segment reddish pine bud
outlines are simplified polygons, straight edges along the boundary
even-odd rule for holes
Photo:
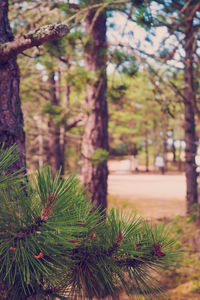
[[[162,244],[160,243],[155,243],[154,246],[154,254],[159,257],[162,257],[166,255],[166,254],[161,251]]]
[[[34,255],[34,258],[39,259],[43,258],[43,256],[44,256],[42,252],[40,252],[38,256],[36,255]]]
[[[10,247],[11,252],[12,251],[15,251],[17,249],[14,247]]]
[[[90,238],[91,241],[95,236],[95,233],[93,232],[92,231]]]
[[[78,242],[75,240],[71,240],[69,241],[75,244],[75,246],[78,246]]]

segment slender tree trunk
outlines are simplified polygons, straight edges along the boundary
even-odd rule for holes
[[[19,96],[19,69],[16,60],[16,56],[14,56],[7,61],[7,62],[0,64],[0,144],[5,143],[6,148],[16,143],[19,153],[19,159],[10,169],[11,171],[15,171],[25,166],[25,134],[23,128],[23,117],[21,109],[21,104]],[[8,42],[13,40],[13,36],[9,25],[8,18],[8,0],[0,0],[0,43]]]
[[[57,127],[53,119],[53,115],[50,115],[48,125],[48,148],[47,157],[48,163],[52,168],[53,172],[55,173],[59,170],[60,166],[60,131],[59,127]],[[48,78],[49,86],[49,91],[50,101],[51,105],[58,106],[59,104],[59,100],[57,96],[56,89],[55,72],[49,72],[49,80]]]
[[[162,134],[162,154],[164,161],[164,166],[162,171],[163,175],[167,170],[167,137],[168,139],[167,135],[168,119],[167,121],[168,114],[166,108],[166,97],[163,92],[162,97],[163,101],[161,109],[161,114],[162,118],[161,123],[163,136]]]
[[[92,165],[90,158],[93,153],[96,149],[101,148],[108,150],[108,117],[106,95],[107,84],[106,69],[106,50],[105,46],[106,38],[106,13],[102,12],[95,16],[95,11],[91,11],[86,19],[86,34],[90,37],[85,49],[85,64],[87,72],[92,72],[96,79],[94,79],[92,83],[88,85],[86,93],[86,107],[88,114],[82,143],[83,159],[83,167],[82,169],[84,184],[88,185],[88,190],[91,194],[92,201],[96,201],[96,206],[101,206],[103,209],[107,207],[107,181],[108,173],[107,162],[105,161],[96,166]]]
[[[146,172],[149,172],[149,154],[148,139],[148,134],[146,130],[145,132],[145,162]]]
[[[181,153],[182,149],[181,145],[180,145],[178,153],[178,171],[181,172],[182,170],[182,166]]]
[[[44,165],[44,139],[43,134],[44,136],[43,132],[42,119],[40,115],[38,118],[38,128],[39,132],[38,139],[38,146],[39,154],[38,163],[40,168],[42,168]]]
[[[38,164],[39,168],[42,168],[44,165],[44,136],[43,127],[42,116],[40,115],[36,115],[35,114],[34,119],[36,122],[37,129],[38,133],[37,137],[35,141],[37,143],[38,153]]]
[[[176,148],[174,144],[174,140],[173,139],[172,147],[173,161],[174,165],[175,164],[177,160],[176,159]]]
[[[198,202],[197,183],[197,175],[195,163],[196,149],[195,119],[195,105],[196,107],[195,91],[193,73],[193,59],[195,48],[195,40],[193,24],[193,19],[186,22],[188,23],[187,28],[185,35],[185,41],[184,46],[185,50],[184,73],[184,80],[185,84],[184,95],[185,99],[184,103],[185,109],[185,118],[184,122],[185,136],[186,147],[185,152],[185,171],[186,175],[187,199],[187,213],[191,213],[193,210],[193,205]],[[188,10],[187,17],[189,17],[190,13]]]
[[[61,170],[61,175],[64,175],[65,169],[65,155],[67,139],[66,136],[66,124],[62,124],[60,127],[60,164],[62,169]],[[62,104],[64,109],[68,106],[69,102],[70,90],[70,86],[69,82],[66,83],[64,99]],[[67,70],[67,74],[69,71],[71,66],[69,61],[70,59],[68,58]]]

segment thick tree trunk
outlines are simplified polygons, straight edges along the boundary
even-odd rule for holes
[[[193,59],[195,48],[195,40],[193,26],[192,27],[193,20],[189,20],[187,25],[187,30],[185,36],[185,53],[186,55],[184,63],[184,76],[185,86],[184,95],[185,99],[184,103],[185,107],[185,118],[184,122],[185,136],[186,147],[185,152],[185,171],[186,175],[187,199],[187,213],[191,213],[193,210],[193,205],[198,202],[197,183],[197,175],[195,163],[196,149],[195,119],[195,108],[196,104],[194,83],[193,74]],[[188,17],[190,13],[188,10]]]
[[[52,115],[50,115],[48,125],[48,146],[47,157],[48,163],[51,167],[53,172],[55,173],[59,170],[60,166],[60,128],[56,126]],[[49,86],[49,93],[50,101],[51,105],[58,106],[59,104],[59,100],[57,96],[56,89],[55,72],[49,72],[49,80],[48,78]]]
[[[96,77],[91,84],[88,85],[86,95],[86,107],[88,114],[82,143],[83,159],[83,167],[82,169],[84,184],[88,186],[88,190],[91,194],[92,201],[96,201],[96,206],[100,206],[104,210],[107,206],[107,181],[108,173],[107,162],[105,161],[95,166],[92,164],[90,159],[93,153],[96,149],[101,148],[108,150],[108,117],[106,95],[107,84],[106,69],[106,50],[105,46],[106,38],[106,15],[103,11],[97,15],[92,10],[86,19],[86,33],[90,37],[85,49],[85,63],[87,71],[92,73]]]
[[[0,144],[5,143],[5,148],[9,147],[15,143],[19,152],[19,160],[10,168],[13,172],[23,167],[25,167],[25,134],[23,128],[23,117],[21,109],[21,105],[19,95],[19,69],[16,61],[16,57],[14,54],[7,62],[0,64]],[[8,18],[8,0],[0,0],[0,42],[5,43],[13,40],[13,36],[9,25]]]

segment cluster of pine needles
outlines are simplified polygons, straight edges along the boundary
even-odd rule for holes
[[[170,237],[170,230],[163,225],[154,226],[133,214],[128,215],[118,210],[111,210],[107,215],[99,209],[95,209],[90,201],[90,197],[86,190],[75,176],[71,175],[67,179],[61,178],[60,173],[53,175],[49,166],[36,171],[34,175],[27,177],[22,170],[14,173],[10,171],[12,165],[18,158],[15,146],[8,149],[0,148],[0,199],[1,203],[0,222],[0,272],[1,294],[4,299],[91,299],[95,298],[102,299],[109,295],[114,296],[122,290],[129,294],[142,295],[153,299],[163,292],[163,288],[154,275],[156,272],[173,267],[177,261],[177,251],[174,247],[176,240]]]

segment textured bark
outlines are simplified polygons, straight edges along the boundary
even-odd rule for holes
[[[60,166],[60,129],[55,123],[53,119],[52,115],[50,115],[48,123],[48,147],[47,156],[48,164],[52,167],[52,171],[55,173],[59,170]],[[51,105],[58,106],[59,104],[59,100],[58,96],[56,92],[56,87],[55,74],[53,71],[49,73],[49,80],[48,78],[49,86],[49,98]]]
[[[55,39],[60,38],[64,36],[68,33],[68,26],[63,24],[53,24],[49,25],[46,25],[40,28],[26,34],[18,39],[10,41],[6,43],[5,44],[5,40],[3,44],[0,44],[0,63],[2,63],[6,62],[11,58],[24,51],[25,50],[35,46],[38,46],[48,41]],[[3,0],[2,2],[8,2],[4,0]]]
[[[22,167],[25,167],[25,134],[23,128],[23,117],[21,109],[21,105],[19,95],[19,69],[16,60],[16,56],[14,56],[5,63],[0,65],[0,143],[5,143],[5,147],[9,147],[16,142],[19,153],[19,159],[11,168],[12,171],[15,171]],[[0,42],[3,43],[10,42],[14,39],[9,25],[8,18],[8,0],[0,0]]]
[[[108,150],[108,117],[106,95],[107,84],[106,69],[106,50],[105,46],[106,38],[106,14],[102,12],[95,16],[95,12],[91,11],[86,19],[86,33],[90,37],[85,49],[85,61],[86,69],[90,72],[94,72],[96,77],[90,85],[88,85],[86,93],[86,101],[85,103],[88,114],[82,143],[83,159],[83,167],[82,169],[84,184],[88,186],[88,190],[91,194],[92,201],[96,201],[96,206],[101,206],[102,210],[107,207],[107,181],[108,173],[107,162],[105,161],[96,166],[92,165],[90,158],[96,149],[101,148]]]
[[[185,84],[184,95],[185,99],[184,103],[185,109],[185,118],[184,122],[185,136],[186,147],[185,152],[185,163],[186,183],[187,193],[186,197],[187,205],[187,213],[191,213],[193,210],[193,205],[198,202],[197,181],[197,175],[195,163],[196,149],[195,119],[195,108],[196,104],[194,83],[193,72],[193,59],[195,48],[195,41],[193,23],[193,18],[191,21],[189,17],[189,21],[187,21],[187,29],[185,35],[185,42],[184,46],[186,55],[184,63],[184,78]],[[190,14],[190,11],[187,12],[187,18]]]

